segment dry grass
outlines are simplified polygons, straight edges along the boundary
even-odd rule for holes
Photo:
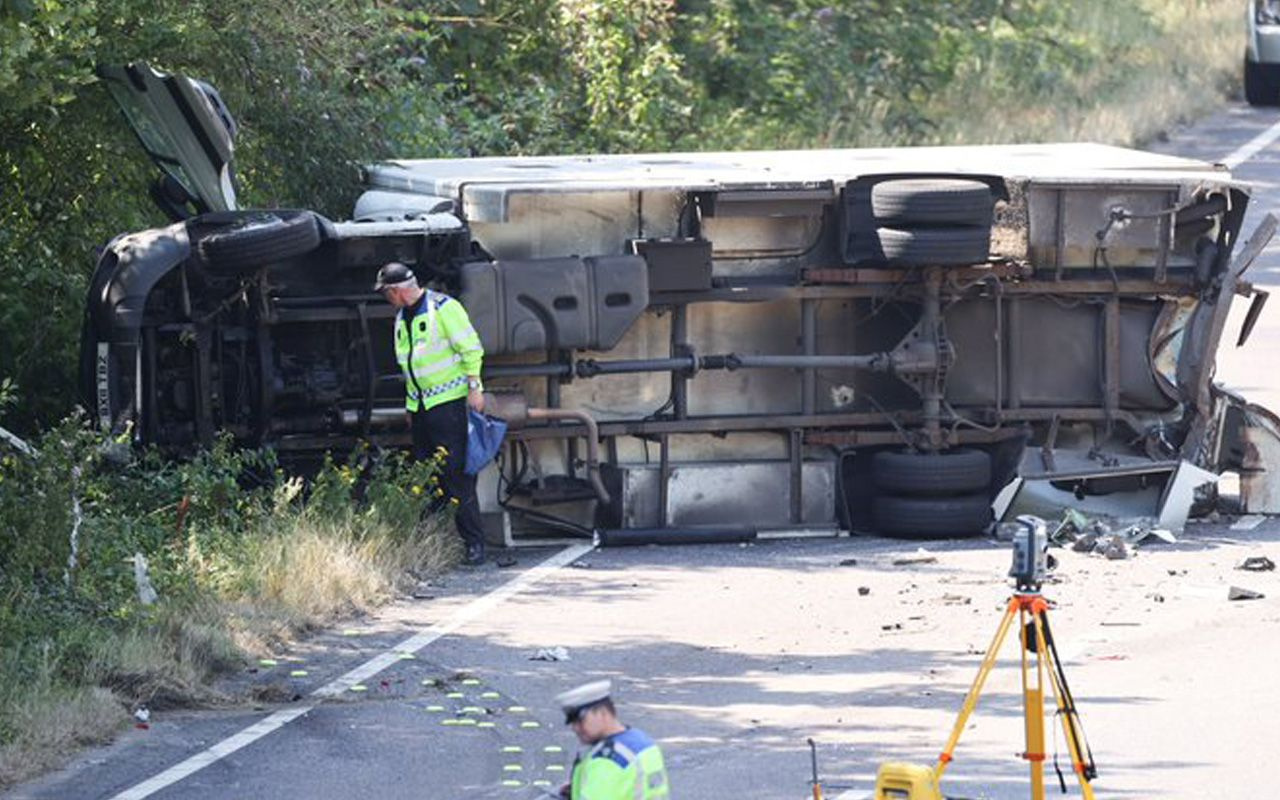
[[[128,720],[128,711],[139,703],[157,709],[231,704],[260,697],[230,698],[216,687],[217,676],[243,664],[246,657],[269,654],[309,630],[376,608],[416,579],[449,568],[461,555],[451,520],[436,516],[406,536],[386,522],[353,514],[323,521],[304,513],[277,517],[283,528],[263,536],[234,563],[220,566],[236,576],[219,595],[172,607],[161,606],[149,623],[120,633],[99,636],[93,642],[84,681],[90,688],[71,690],[54,688],[57,664],[48,663],[30,686],[0,686],[0,714],[15,736],[0,747],[0,790],[56,767],[79,747],[108,741]]]
[[[225,599],[234,640],[244,651],[257,655],[269,652],[303,633],[342,618],[368,612],[392,598],[416,577],[437,573],[456,563],[461,553],[449,519],[435,518],[422,524],[413,536],[405,537],[376,525],[371,529],[360,529],[361,519],[353,517],[325,521],[305,515],[295,518],[292,530],[264,539],[251,560],[243,566],[243,580],[250,589]]]
[[[108,689],[96,687],[73,690],[53,690],[46,688],[29,686],[25,687],[9,687],[14,695],[4,703],[19,733],[12,741],[0,746],[0,788],[25,780],[58,765],[78,748],[108,741],[126,724],[127,715],[120,700]]]
[[[1118,47],[1113,57],[1087,74],[1077,76],[1062,91],[1039,97],[1004,97],[986,87],[982,75],[974,75],[937,101],[944,111],[935,117],[944,121],[935,138],[937,143],[962,144],[1068,141],[1090,141],[1133,146],[1148,141],[1174,125],[1191,121],[1221,105],[1223,98],[1238,92],[1244,43],[1240,3],[1235,0],[1142,0],[1141,4],[1164,30],[1142,29],[1118,30],[1114,6],[1094,1],[1077,5],[1075,30],[1086,38],[1132,44]]]
[[[151,626],[126,631],[97,642],[86,676],[91,683],[111,689],[117,696],[156,709],[216,704],[227,700],[209,684],[212,677],[241,663],[242,655],[225,628],[216,621],[205,607],[166,610]]]

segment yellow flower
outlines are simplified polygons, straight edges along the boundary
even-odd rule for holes
[[[414,485],[411,490],[415,496],[420,496],[423,492],[423,488],[418,485]]]
[[[442,488],[437,488],[435,491],[435,495],[439,497],[440,497],[444,496],[444,492]]]
[[[453,505],[459,505],[459,499],[457,498],[450,498],[450,503]]]

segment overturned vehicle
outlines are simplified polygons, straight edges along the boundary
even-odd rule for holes
[[[1248,193],[1223,166],[1091,144],[394,161],[370,166],[350,222],[331,222],[305,210],[238,210],[230,171],[234,122],[211,86],[133,65],[101,73],[164,175],[152,191],[174,224],[115,238],[99,259],[88,299],[82,359],[85,398],[102,426],[179,454],[209,444],[219,431],[292,457],[350,451],[360,440],[405,447],[404,388],[390,345],[392,310],[372,289],[375,271],[390,259],[411,265],[421,280],[461,298],[483,340],[489,409],[512,422],[503,457],[481,474],[480,501],[495,535],[510,541],[594,530],[615,541],[737,538],[782,533],[869,530],[904,536],[972,535],[991,522],[993,497],[1021,473],[1078,496],[1136,489],[1168,493],[1181,464],[1217,472],[1256,469],[1243,445],[1259,411],[1212,387],[1214,356],[1234,296],[1255,294],[1251,322],[1265,301],[1241,276],[1271,231],[1238,248]]]

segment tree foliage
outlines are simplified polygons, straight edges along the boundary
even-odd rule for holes
[[[451,157],[481,155],[949,143],[1016,134],[1060,138],[1091,107],[1120,92],[1145,70],[1164,82],[1186,80],[1198,71],[1185,54],[1211,33],[1193,26],[1235,8],[1228,0],[1152,0],[1123,4],[1050,0],[486,0],[280,0],[0,0],[0,298],[0,376],[16,382],[18,402],[5,421],[30,433],[63,417],[75,402],[74,373],[84,287],[97,249],[117,233],[163,223],[144,190],[153,173],[94,75],[94,65],[140,60],[216,84],[238,120],[237,179],[243,205],[305,206],[340,218],[357,192],[358,164],[384,157]],[[1023,128],[998,124],[1011,117],[1041,115]]]

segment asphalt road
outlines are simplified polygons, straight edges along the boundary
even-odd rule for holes
[[[800,798],[808,795],[808,737],[815,739],[828,797],[869,795],[876,766],[887,759],[933,763],[1000,618],[1008,545],[986,540],[928,543],[930,563],[894,564],[918,556],[914,543],[861,538],[592,552],[564,566],[578,551],[521,552],[519,567],[455,573],[443,579],[431,599],[404,600],[371,619],[322,635],[234,682],[255,684],[268,704],[220,711],[155,713],[149,730],[131,729],[113,745],[82,754],[68,768],[6,794],[12,800],[38,798],[370,798],[533,798],[561,781],[577,745],[558,721],[551,697],[581,680],[613,677],[625,720],[649,730],[665,747],[676,798]],[[1048,594],[1058,600],[1053,625],[1100,771],[1098,797],[1170,798],[1273,797],[1269,767],[1280,698],[1268,685],[1280,652],[1280,576],[1233,569],[1246,555],[1280,556],[1280,520],[1236,531],[1225,521],[1191,526],[1179,544],[1148,547],[1132,560],[1111,562],[1067,552]],[[1009,645],[946,776],[950,793],[995,799],[1027,797],[1018,673],[1015,647]],[[1218,377],[1250,397],[1280,410],[1280,381],[1272,369],[1280,342],[1280,307],[1268,310],[1246,349],[1222,348]],[[1280,120],[1276,113],[1233,107],[1172,136],[1156,150],[1220,161]],[[1239,165],[1237,175],[1258,185],[1245,230],[1280,203],[1280,144],[1273,143]],[[1250,273],[1259,286],[1280,281],[1280,248],[1272,246]],[[1268,597],[1239,604],[1225,600],[1229,584],[1256,589]],[[568,661],[531,660],[539,648],[565,647]]]

